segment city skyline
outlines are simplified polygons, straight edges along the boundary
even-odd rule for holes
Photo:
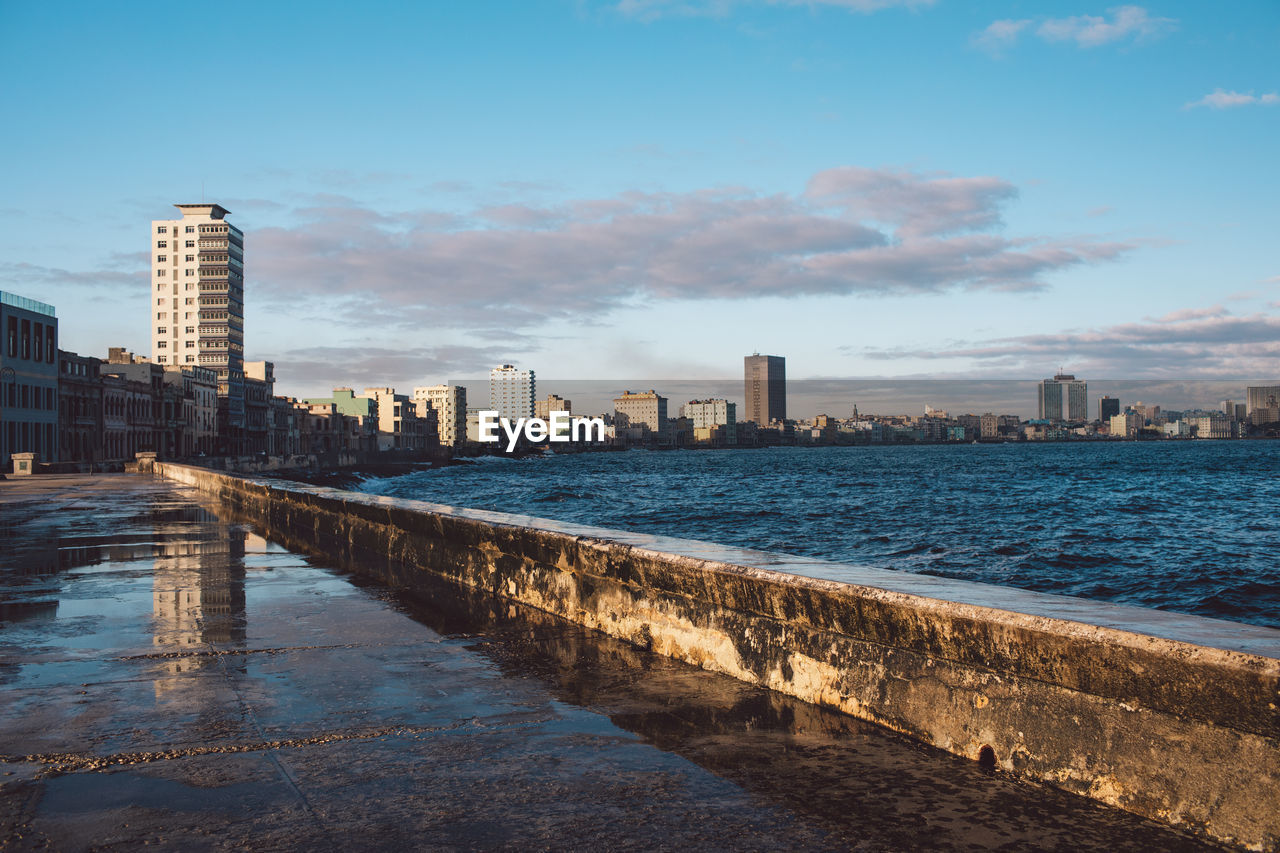
[[[731,377],[739,352],[783,352],[792,378],[1039,378],[1059,368],[1096,379],[1273,381],[1280,372],[1280,269],[1267,251],[1277,184],[1270,145],[1280,119],[1273,55],[1280,9],[1249,3],[1226,14],[1189,3],[961,7],[958,3],[631,3],[513,4],[498,16],[467,8],[350,10],[323,4],[304,26],[283,9],[258,9],[250,23],[199,20],[244,91],[234,133],[192,133],[150,87],[174,73],[174,58],[144,45],[194,13],[138,4],[109,14],[84,4],[6,4],[1,35],[7,79],[23,81],[0,96],[23,133],[9,135],[0,287],[59,306],[62,338],[83,354],[118,346],[154,356],[141,320],[149,288],[144,223],[172,217],[171,203],[217,202],[235,211],[253,259],[245,283],[245,358],[279,363],[278,391],[300,397],[326,395],[333,386],[427,386],[510,362],[537,369],[543,381],[584,377],[635,385],[653,376]],[[71,126],[94,122],[93,144]]]

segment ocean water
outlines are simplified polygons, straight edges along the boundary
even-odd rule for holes
[[[1165,442],[968,445],[595,453],[522,459],[494,458],[364,484],[365,491],[790,553],[903,571],[945,576],[1280,627],[1280,441]]]

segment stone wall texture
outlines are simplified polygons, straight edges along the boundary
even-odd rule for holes
[[[154,463],[155,473],[208,493],[229,507],[353,562],[384,558],[531,606],[663,654],[880,724],[945,750],[1247,849],[1280,851],[1280,630],[889,571],[866,569],[688,541],[233,475],[168,463]],[[821,579],[823,571],[859,578],[859,583]]]

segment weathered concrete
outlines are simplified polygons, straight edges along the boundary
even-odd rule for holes
[[[242,521],[193,490],[150,477],[35,477],[0,485],[0,850],[618,850],[971,851],[977,849],[1176,853],[1222,848],[1089,800],[992,772],[866,722],[640,649],[545,613],[380,558],[355,564],[300,552],[310,541]],[[352,570],[411,587],[411,594],[351,575]]]
[[[340,555],[379,555],[518,601],[660,653],[880,724],[940,748],[1228,842],[1254,849],[1280,850],[1280,631],[962,582],[866,569],[860,584],[823,581],[820,561],[472,510],[230,476],[159,463],[156,472],[217,496],[222,502]]]

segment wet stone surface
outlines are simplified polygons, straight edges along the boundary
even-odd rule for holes
[[[0,849],[133,850],[145,845],[174,849],[508,849],[1197,850],[1203,843],[1113,809],[1003,776],[853,719],[642,651],[527,609],[426,579],[412,591],[392,591],[350,570],[380,574],[378,566],[345,566],[268,541],[247,519],[221,519],[194,493],[135,475],[0,481]]]

